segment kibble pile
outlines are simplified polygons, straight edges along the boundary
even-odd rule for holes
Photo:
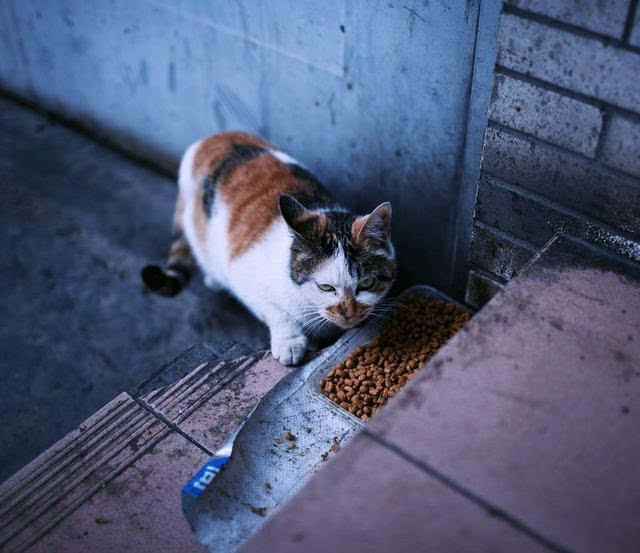
[[[366,421],[380,409],[438,350],[444,344],[469,321],[470,314],[460,307],[437,299],[415,296],[411,296],[396,308],[378,336],[364,346],[359,346],[342,362],[332,369],[321,383],[321,392],[333,401],[353,414]]]

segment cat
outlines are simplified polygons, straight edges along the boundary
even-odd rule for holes
[[[185,152],[179,168],[179,188],[173,220],[173,238],[166,266],[148,265],[142,271],[142,277],[149,290],[168,296],[175,295],[186,285],[197,263],[205,275],[205,283],[212,288],[229,290],[269,327],[271,351],[274,358],[287,365],[300,363],[318,327],[348,329],[364,321],[391,287],[397,272],[395,252],[390,236],[391,206],[389,202],[382,203],[367,215],[357,216],[332,201],[328,193],[318,180],[293,158],[261,138],[242,132],[226,132],[193,143]]]

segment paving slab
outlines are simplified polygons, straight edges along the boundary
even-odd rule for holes
[[[49,553],[53,551],[68,553],[111,553],[123,551],[148,552],[205,552],[205,548],[197,541],[182,514],[179,492],[180,485],[205,461],[208,455],[176,432],[170,432],[109,482],[79,508],[66,518],[52,531],[26,550],[30,553]]]
[[[640,502],[640,436],[637,431],[640,421],[640,281],[637,270],[595,257],[589,249],[562,238],[549,248],[524,274],[498,294],[431,362],[430,369],[420,373],[367,429],[416,459],[440,471],[466,489],[486,499],[564,547],[579,551],[636,551],[640,538],[640,526],[635,518]]]
[[[221,444],[242,422],[264,395],[277,384],[279,380],[296,369],[285,366],[274,360],[267,351],[256,354],[242,356],[232,360],[222,361],[215,358],[205,358],[188,373],[176,381],[141,395],[139,399],[159,416],[176,425],[210,452],[214,452]]]
[[[324,553],[328,551],[376,552],[469,551],[492,553],[511,552],[529,553],[548,551],[545,547],[490,514],[487,510],[468,501],[412,464],[402,459],[364,434],[359,434],[304,488],[303,492],[284,504],[239,551],[243,553],[288,552]]]

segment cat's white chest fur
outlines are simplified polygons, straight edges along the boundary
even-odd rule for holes
[[[289,276],[289,257],[292,238],[289,229],[283,220],[277,219],[258,240],[239,256],[231,260],[228,228],[229,222],[229,208],[219,196],[215,196],[203,241],[199,239],[195,225],[195,209],[202,209],[196,197],[197,185],[192,176],[192,165],[199,143],[195,143],[185,153],[180,167],[179,184],[185,203],[182,226],[193,253],[204,274],[205,284],[214,289],[226,289],[232,293],[258,318],[267,324],[271,331],[271,346],[273,355],[286,364],[299,362],[306,350],[307,339],[299,330],[302,317],[299,294]]]

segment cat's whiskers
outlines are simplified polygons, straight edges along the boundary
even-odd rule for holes
[[[324,319],[320,322],[319,326],[314,327],[310,332],[312,333],[310,334],[315,334],[319,332],[323,328],[325,324],[331,323],[331,321],[325,318],[322,318]]]
[[[306,321],[304,321],[301,325],[301,329],[306,332],[318,325],[321,322],[327,320],[319,314],[315,314],[317,315]]]
[[[326,320],[319,320],[321,321],[316,321],[314,325],[305,330],[305,334],[310,337],[314,336],[320,332],[320,331],[324,326],[327,322]]]

